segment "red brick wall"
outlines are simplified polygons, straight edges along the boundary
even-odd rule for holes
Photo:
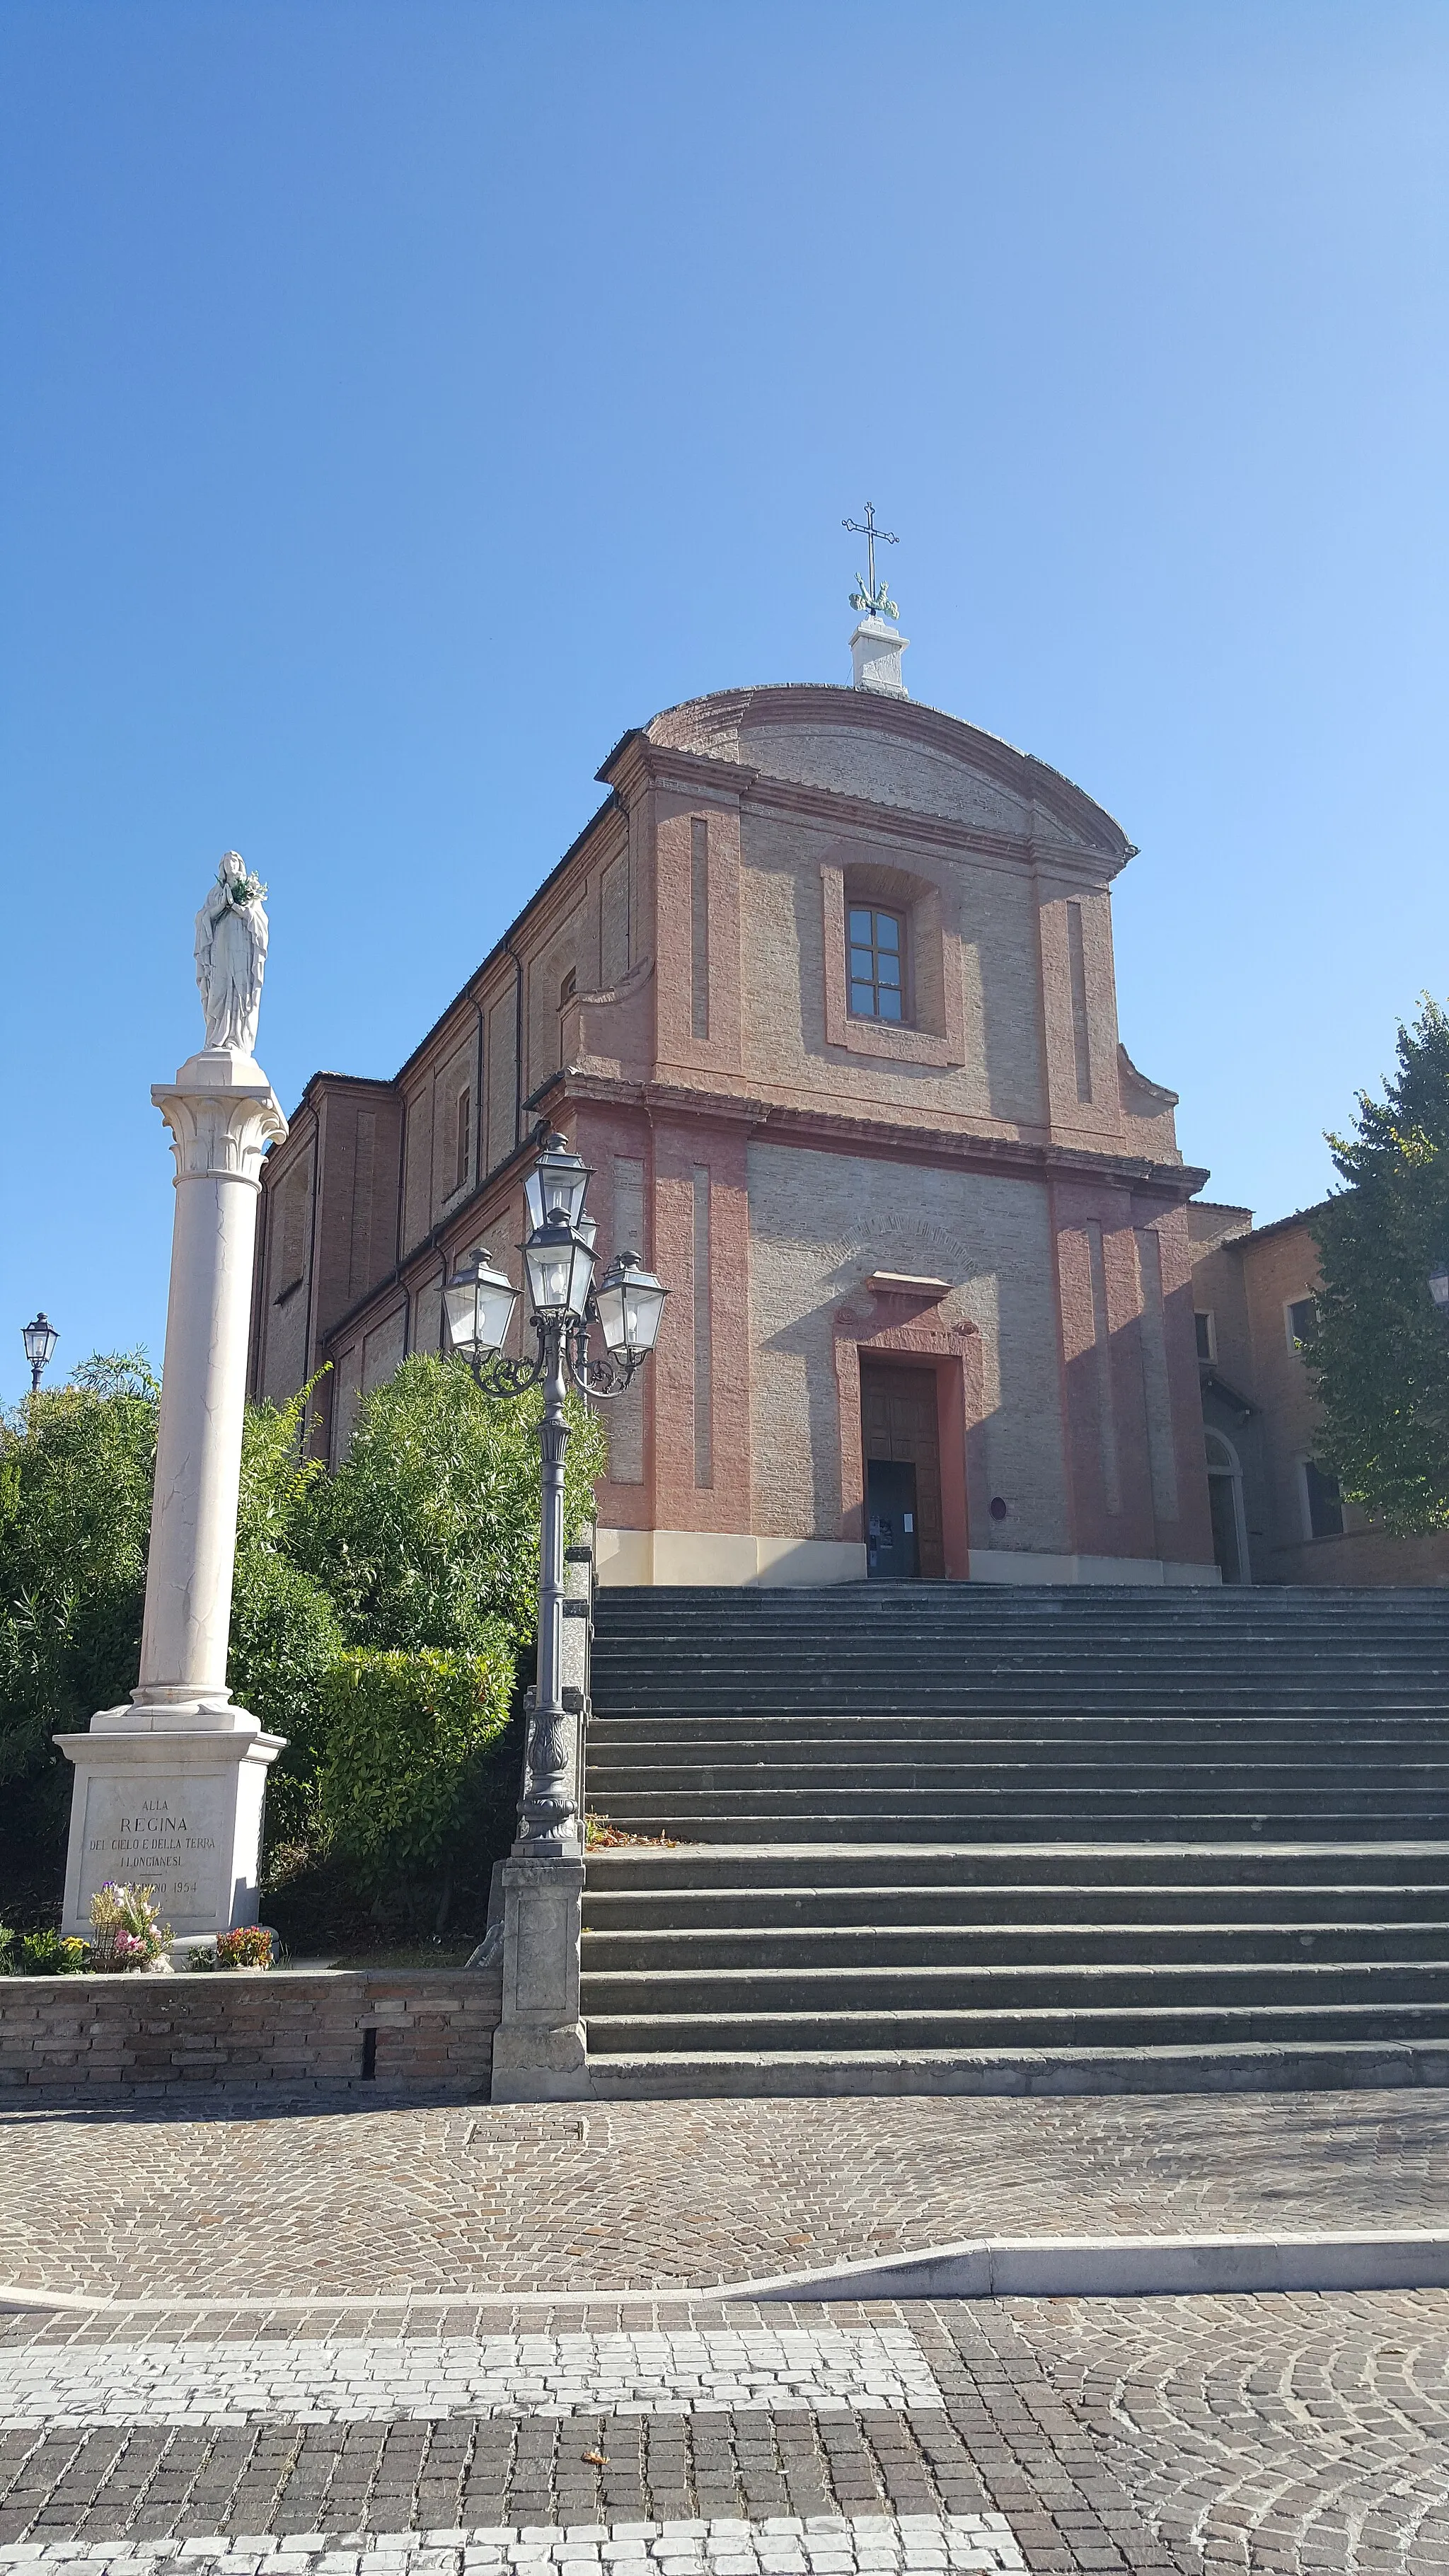
[[[247,2093],[355,2088],[363,2095],[444,2091],[469,2100],[489,2098],[493,2033],[501,2012],[501,1976],[493,1972],[339,1970],[297,1973],[26,1977],[0,1979],[0,2099],[30,2098],[45,2089],[105,2089],[150,2095],[183,2095],[202,2090]],[[367,2032],[375,2032],[375,2076],[363,2079]]]

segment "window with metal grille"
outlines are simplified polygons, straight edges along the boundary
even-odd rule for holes
[[[454,1194],[463,1188],[468,1180],[471,1144],[471,1092],[466,1087],[458,1096],[456,1107],[455,1166],[453,1185]]]
[[[905,945],[903,920],[897,913],[852,905],[847,909],[849,1010],[853,1016],[896,1022],[904,1021]]]

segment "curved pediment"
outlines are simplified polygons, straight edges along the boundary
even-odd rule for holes
[[[663,711],[642,730],[653,746],[748,767],[761,775],[913,813],[939,816],[961,826],[1021,842],[1056,843],[1091,852],[1116,867],[1134,852],[1116,820],[1058,771],[964,721],[919,704],[841,685],[782,685],[715,693]]]

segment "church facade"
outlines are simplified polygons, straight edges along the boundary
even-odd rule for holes
[[[953,1580],[1215,1582],[1187,1206],[1207,1175],[1184,1165],[1174,1140],[1174,1095],[1137,1072],[1118,1038],[1110,888],[1133,848],[1102,808],[1045,764],[904,695],[897,639],[876,633],[850,686],[768,686],[725,691],[672,708],[623,738],[598,772],[607,799],[520,916],[391,1080],[316,1074],[264,1174],[251,1365],[252,1392],[280,1400],[330,1362],[315,1399],[314,1442],[334,1460],[345,1452],[358,1402],[411,1352],[443,1347],[441,1286],[460,1254],[483,1241],[518,1279],[524,1179],[541,1126],[560,1128],[591,1167],[600,1249],[635,1248],[672,1290],[654,1363],[609,1414],[610,1470],[599,1490],[599,1574],[604,1583],[813,1584],[895,1573]]]

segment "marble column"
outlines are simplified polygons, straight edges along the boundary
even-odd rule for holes
[[[95,1714],[87,1731],[54,1738],[76,1768],[62,1927],[85,1935],[92,1893],[107,1880],[155,1885],[162,1914],[183,1946],[255,1919],[265,1772],[284,1744],[231,1699],[226,1679],[260,1165],[267,1145],[286,1136],[286,1122],[265,1076],[244,1047],[208,1045],[151,1095],[171,1133],[176,1168],[173,1246],[139,1683],[127,1704]]]

